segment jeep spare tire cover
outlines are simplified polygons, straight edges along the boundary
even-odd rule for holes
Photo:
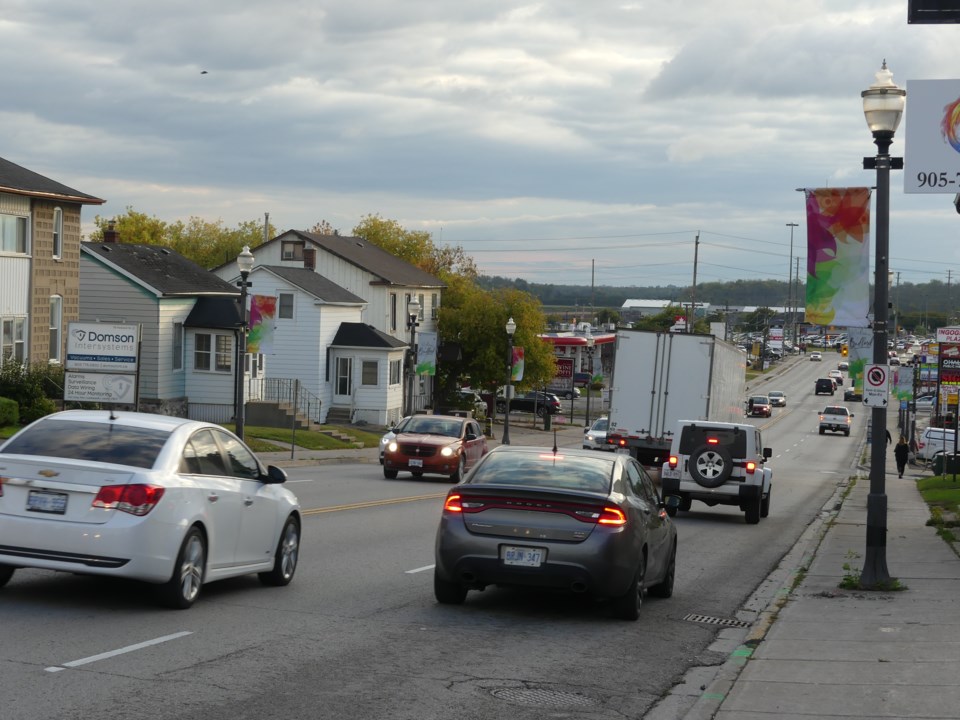
[[[689,471],[693,479],[701,486],[707,488],[715,488],[723,485],[732,473],[732,460],[729,452],[725,449],[705,445],[698,448],[692,453],[689,463]]]

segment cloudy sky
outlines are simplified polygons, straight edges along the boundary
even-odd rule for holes
[[[277,229],[307,229],[323,219],[346,234],[368,213],[431,232],[436,242],[462,245],[486,274],[582,285],[687,285],[693,280],[695,238],[699,234],[697,281],[789,277],[791,222],[796,222],[793,256],[805,257],[804,187],[874,185],[875,173],[862,170],[862,158],[876,153],[864,120],[860,95],[885,59],[901,88],[911,80],[959,78],[960,26],[906,25],[906,0],[618,0],[543,0],[539,2],[419,0],[165,0],[0,0],[0,156],[108,202],[84,211],[85,227],[130,208],[170,222],[195,216],[232,225],[269,216]],[[890,266],[907,283],[960,277],[960,221],[949,195],[904,195],[902,173],[892,173]],[[909,108],[890,152],[903,156]]]

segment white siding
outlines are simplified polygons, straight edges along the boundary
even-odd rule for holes
[[[24,317],[28,314],[29,304],[30,274],[31,262],[30,257],[20,256],[0,256],[0,316],[8,317],[13,316]]]
[[[191,403],[201,403],[233,405],[235,400],[235,377],[233,372],[200,371],[194,370],[194,352],[196,345],[195,337],[198,333],[216,335],[230,335],[233,339],[231,346],[231,366],[236,363],[235,335],[229,331],[198,328],[187,328],[185,334],[185,389]],[[215,339],[212,344],[215,353]],[[210,364],[213,365],[213,357]]]
[[[158,367],[158,397],[162,399],[180,398],[186,396],[186,383],[185,378],[186,356],[184,359],[184,367],[179,370],[173,370],[174,324],[184,322],[196,303],[196,298],[160,299],[159,310],[159,323],[157,336],[158,350],[156,355]]]

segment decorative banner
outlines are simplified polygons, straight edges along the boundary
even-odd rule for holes
[[[836,325],[848,327],[866,327],[869,308],[869,224],[871,192],[869,188],[827,188],[806,190],[807,229],[808,237],[806,301],[806,322],[818,325]]]
[[[250,295],[250,303],[249,328],[247,338],[246,352],[254,354],[273,354],[273,341],[277,300],[276,296],[256,295]]]
[[[863,374],[865,365],[872,362],[873,352],[873,330],[866,328],[848,328],[848,360],[849,368],[848,373],[857,393],[862,394],[863,388]]]
[[[417,337],[417,354],[415,372],[418,375],[427,375],[432,376],[436,375],[437,349],[437,333],[433,332],[422,332]]]
[[[512,382],[517,382],[522,381],[524,369],[524,349],[521,347],[512,347],[511,378]]]

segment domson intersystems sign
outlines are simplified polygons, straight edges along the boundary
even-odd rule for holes
[[[130,324],[93,323],[71,322],[69,326],[67,337],[66,370],[96,370],[114,372],[136,372],[140,330],[139,325]]]

